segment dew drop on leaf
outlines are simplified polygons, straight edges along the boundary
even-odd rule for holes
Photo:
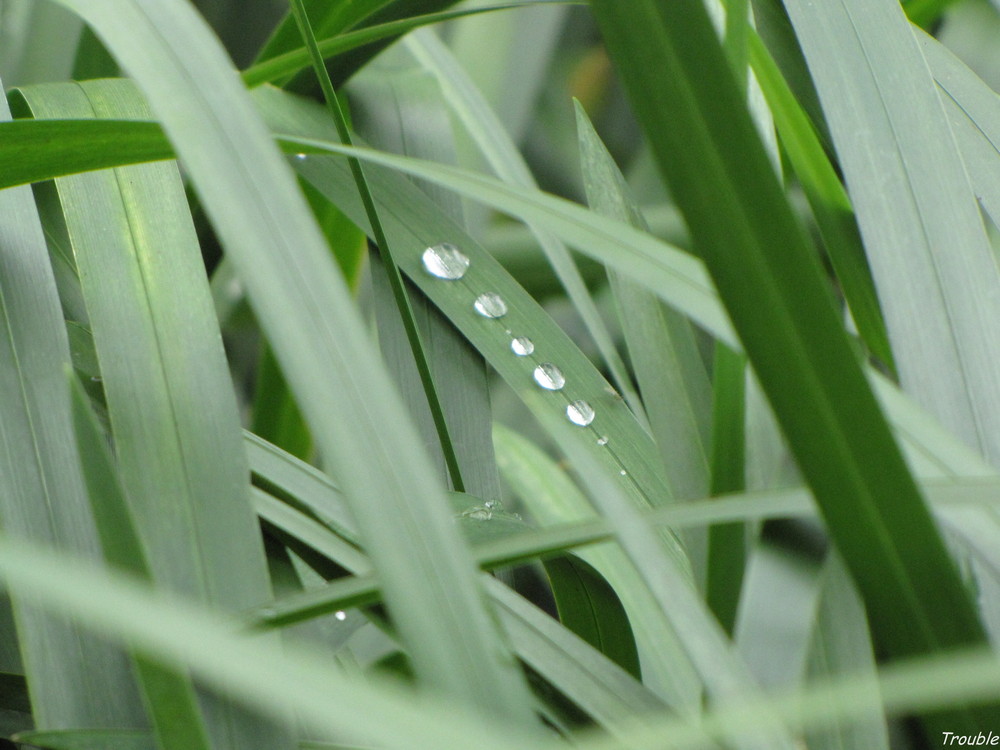
[[[506,302],[497,294],[492,292],[488,292],[481,295],[475,300],[474,307],[475,311],[480,315],[484,317],[494,319],[502,317],[507,313],[508,309]]]
[[[588,402],[581,400],[577,400],[570,403],[565,410],[569,421],[576,425],[585,427],[591,424],[595,417],[595,412],[592,406]]]
[[[565,377],[559,368],[555,365],[551,363],[543,363],[535,368],[533,375],[534,379],[539,386],[547,390],[556,391],[561,390],[564,386],[566,381]]]
[[[532,354],[535,348],[533,342],[528,337],[516,337],[511,342],[511,349],[516,356],[527,356]]]
[[[434,277],[445,280],[457,280],[463,277],[470,265],[470,259],[455,246],[449,243],[443,243],[426,248],[422,255],[422,262],[426,271]]]

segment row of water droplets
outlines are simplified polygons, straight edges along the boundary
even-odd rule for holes
[[[472,261],[452,243],[441,243],[425,249],[422,255],[423,268],[432,276],[442,281],[463,281]],[[538,359],[535,355],[535,345],[531,339],[525,336],[517,336],[509,329],[504,328],[506,335],[510,337],[510,348],[514,356],[528,358],[536,364],[532,374],[535,383],[541,388],[549,391],[562,392],[566,384],[565,376],[556,364]],[[592,425],[596,417],[595,408],[586,400],[571,400],[567,395],[566,417],[572,424],[593,430],[597,436],[596,442],[599,446],[606,447],[621,467],[622,463],[609,444],[608,437],[600,434]],[[493,291],[478,294],[473,303],[474,312],[485,318],[498,320],[507,314],[508,306],[502,297]],[[626,469],[620,468],[619,475],[627,476]]]

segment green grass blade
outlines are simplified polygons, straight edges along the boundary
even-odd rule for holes
[[[850,348],[813,249],[794,216],[763,149],[705,11],[698,1],[660,4],[644,0],[624,5],[604,0],[591,1],[608,47],[630,92],[633,105],[702,256],[708,266],[803,473],[812,486],[830,532],[862,590],[878,643],[896,655],[931,653],[939,649],[984,642],[984,631]],[[978,719],[959,711],[952,719],[958,725],[984,727],[995,723],[996,707],[978,710]]]
[[[496,174],[506,183],[536,190],[537,184],[513,140],[474,83],[458,64],[445,45],[431,33],[414,35],[407,43],[410,51],[437,79],[451,108]],[[585,324],[611,374],[611,379],[634,412],[644,420],[644,409],[613,341],[568,250],[560,240],[544,229],[527,222]]]
[[[622,669],[512,591],[493,579],[486,579],[490,595],[499,608],[499,615],[519,657],[604,727],[619,732],[635,719],[633,711],[646,712],[661,706],[659,700]],[[364,555],[344,540],[281,502],[258,492],[258,507],[263,518],[355,574],[351,578],[339,579],[324,587],[285,597],[248,614],[248,624],[255,628],[281,627],[351,607],[374,604],[380,600],[379,581],[370,574],[371,567]],[[480,560],[484,564],[504,565],[524,561],[538,553],[536,544],[531,555],[485,555]],[[280,468],[281,473],[301,472],[307,484],[313,482],[315,471],[292,460]],[[323,499],[319,507],[326,507],[330,499],[325,488],[319,488]],[[349,540],[354,539],[354,533],[348,529],[340,535]],[[309,494],[298,499],[308,507]],[[484,525],[498,521],[482,521]]]
[[[656,441],[675,498],[682,500],[704,497],[708,494],[709,476],[706,442],[709,434],[708,420],[711,407],[711,387],[691,324],[682,315],[663,307],[661,301],[649,290],[609,269],[609,275],[631,364],[641,393],[653,436]],[[589,204],[598,213],[630,224],[639,230],[648,231],[648,227],[620,172],[580,104],[576,103],[576,119],[584,182]]]
[[[569,3],[573,0],[528,0],[524,2],[515,2],[414,16],[342,33],[335,36],[318,40],[319,49],[323,57],[327,59],[348,52],[366,44],[398,37],[418,28],[472,15],[554,2]],[[242,74],[244,82],[251,88],[266,83],[277,82],[310,66],[309,52],[305,47],[291,50],[263,60],[246,69]],[[316,34],[324,33],[317,28]]]
[[[741,696],[753,695],[759,690],[746,665],[733,649],[732,644],[694,588],[666,553],[662,538],[653,527],[646,523],[639,511],[624,496],[617,481],[587,459],[586,454],[571,441],[563,443],[569,459],[587,487],[588,495],[595,507],[609,522],[618,542],[658,605],[661,615],[674,631],[702,681],[708,698],[714,704],[724,704]],[[727,736],[728,743],[741,748],[793,748],[796,744],[779,721],[771,721],[758,733]],[[557,436],[571,429],[572,425],[557,424],[554,415],[543,415],[541,419],[551,422],[550,429]]]
[[[71,357],[45,241],[29,188],[0,191],[0,316],[3,322],[0,349],[0,390],[5,396],[0,401],[0,474],[3,478],[0,507],[5,532],[76,552],[94,559],[99,557],[99,540],[89,507],[72,432],[70,406],[63,371]],[[48,728],[142,726],[146,720],[129,666],[121,653],[82,635],[75,627],[15,598],[13,602],[20,650],[24,658],[36,726]],[[0,119],[10,118],[5,97],[0,100]]]
[[[826,561],[821,577],[820,600],[808,660],[808,675],[817,680],[839,675],[859,677],[867,672],[871,679],[865,687],[870,707],[869,717],[851,722],[832,721],[826,726],[819,726],[807,736],[808,746],[815,750],[835,750],[841,748],[869,748],[873,750],[889,750],[889,738],[885,717],[879,706],[880,698],[877,687],[876,665],[868,630],[864,607],[843,563],[834,553]]]
[[[347,10],[357,19],[350,27],[372,27],[411,17],[441,12],[457,4],[457,0],[391,0],[385,3],[378,0],[364,0],[357,11]],[[328,66],[332,77],[336,85],[341,85],[376,55],[396,40],[393,36],[355,49],[333,60]],[[315,88],[315,79],[309,72],[304,72],[294,77],[282,86],[292,91],[307,92]],[[331,10],[336,16],[339,11],[335,5]],[[344,29],[344,19],[340,19],[339,24]]]
[[[846,192],[827,156],[812,124],[798,102],[759,36],[751,33],[749,41],[750,59],[771,111],[785,151],[809,201],[825,246],[860,334],[872,353],[892,369],[894,362],[882,313],[851,204]]]
[[[506,654],[496,627],[485,608],[471,559],[454,529],[441,484],[433,475],[415,432],[375,352],[356,308],[285,162],[275,148],[218,42],[186,2],[152,3],[141,0],[63,0],[87,20],[144,91],[179,154],[222,241],[236,265],[260,321],[300,404],[308,404],[307,416],[323,457],[335,470],[377,568],[382,574],[387,603],[423,685],[480,707],[484,711],[519,717],[525,725],[533,720],[526,689],[516,664]]]
[[[577,556],[568,556],[543,560],[544,569],[552,590],[560,622],[636,678],[641,679],[638,653],[629,620],[615,591],[597,571]]]
[[[918,34],[917,38],[942,94],[941,98],[949,115],[954,133],[977,198],[996,226],[1000,221],[1000,190],[997,186],[996,177],[1000,162],[1000,131],[997,127],[995,118],[1000,110],[1000,102],[995,91],[944,46],[928,35]]]
[[[994,364],[1000,357],[1000,337],[993,323],[1000,314],[1000,277],[972,190],[931,75],[901,8],[890,0],[876,2],[845,0],[812,9],[797,1],[786,3],[821,97],[856,213],[885,317],[901,383],[905,390],[953,431],[992,460],[1000,458],[1000,376]],[[955,248],[960,258],[939,252],[942,247]]]
[[[501,504],[501,488],[494,455],[490,425],[492,420],[488,371],[481,355],[422,294],[417,293],[410,296],[428,352],[465,489],[482,502]],[[385,148],[410,155],[453,161],[455,148],[451,123],[435,78],[411,65],[386,61],[384,69],[379,67],[354,79],[351,89],[359,131]],[[380,346],[387,363],[396,375],[409,408],[425,434],[433,434],[433,422],[399,324],[398,312],[389,308],[385,277],[376,270],[372,277]],[[461,202],[456,195],[432,185],[419,185],[442,212],[461,226],[465,223]],[[430,450],[442,467],[447,467],[435,445]]]
[[[237,612],[271,596],[258,528],[252,512],[237,407],[182,181],[175,165],[166,162],[62,178],[56,182],[93,332],[121,477],[148,557],[152,578],[164,588]],[[19,91],[34,115],[42,120],[66,117],[148,118],[149,111],[132,83],[122,80],[26,87]],[[233,709],[210,699],[205,702],[208,729],[217,746],[236,748],[263,737],[278,747],[291,742],[253,717],[241,716]]]
[[[81,463],[105,559],[112,566],[147,581],[152,580],[150,567],[108,449],[106,435],[97,423],[89,404],[89,398],[76,378],[70,374],[69,381],[74,425]],[[195,750],[211,747],[192,684],[186,675],[174,672],[138,654],[133,654],[137,676],[144,691],[155,735],[143,734],[148,747],[187,747]]]
[[[716,495],[738,492],[745,489],[746,459],[746,357],[721,343],[717,342],[713,369],[713,422],[711,456],[711,494]],[[747,557],[747,529],[741,524],[727,524],[713,527],[709,532],[706,574],[706,601],[724,629],[731,635],[734,631]]]
[[[323,735],[351,737],[357,741],[402,750],[466,750],[471,746],[487,750],[554,749],[552,742],[541,742],[521,727],[473,714],[455,702],[416,696],[371,675],[361,679],[327,667],[323,657],[301,647],[277,644],[237,633],[234,621],[220,618],[184,600],[152,592],[129,578],[98,570],[75,559],[6,538],[0,544],[0,568],[7,583],[16,591],[29,591],[39,601],[108,638],[129,643],[159,660],[189,669],[200,682],[278,720],[294,713],[310,728]]]
[[[435,385],[427,352],[420,333],[402,275],[393,257],[393,250],[382,227],[377,208],[362,166],[358,159],[350,158],[349,164],[354,181],[363,205],[400,319],[438,437],[452,487],[457,491],[464,492],[465,486],[455,448],[437,389]],[[352,146],[352,138],[346,117],[338,96],[334,89],[316,40],[303,0],[292,0],[292,12],[307,48],[329,112],[342,142]]]
[[[701,685],[672,628],[668,627],[659,612],[657,603],[620,549],[610,544],[577,550],[576,554],[596,568],[614,588],[628,613],[640,652],[644,683],[677,711],[694,715],[701,709]],[[495,425],[494,437],[503,476],[536,522],[546,527],[598,518],[588,500],[559,466],[531,442],[509,429]]]

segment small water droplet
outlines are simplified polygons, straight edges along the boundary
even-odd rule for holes
[[[607,436],[600,436],[602,437],[598,438],[597,443],[600,446],[604,446],[608,444],[609,440]]]
[[[557,391],[562,389],[566,382],[563,374],[557,366],[551,363],[543,363],[535,368],[533,376],[537,384],[541,387],[547,390]]]
[[[465,511],[462,515],[465,517],[475,520],[490,520],[493,514],[491,509],[484,507],[486,506],[481,506]]]
[[[508,309],[506,302],[497,294],[492,292],[488,292],[481,295],[475,300],[474,307],[477,313],[484,317],[494,319],[502,317],[507,313]]]
[[[511,341],[511,349],[516,356],[527,356],[532,354],[535,348],[534,343],[528,337],[517,337]]]
[[[103,377],[101,376],[91,376],[90,380],[93,382],[98,383],[102,383],[103,381]]]
[[[585,427],[591,424],[595,417],[595,412],[592,406],[588,402],[581,400],[577,400],[570,403],[566,409],[566,413],[569,420],[574,424],[580,426]]]
[[[339,621],[343,621],[347,619],[347,614],[344,610],[339,610],[334,613],[334,617]]]
[[[499,502],[492,500],[490,500],[485,502],[483,507],[488,510],[492,511],[493,510],[499,510],[500,506]]]
[[[306,159],[306,154],[304,153],[298,153],[294,156],[297,160],[302,161]]]
[[[627,475],[627,472],[623,469],[619,471],[620,476],[624,476],[623,477]]]
[[[425,270],[431,275],[444,280],[457,280],[463,277],[470,265],[470,259],[455,246],[449,243],[442,243],[425,249],[422,255],[422,260]]]

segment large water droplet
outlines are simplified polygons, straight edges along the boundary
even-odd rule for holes
[[[497,294],[492,292],[488,292],[481,295],[475,300],[474,307],[477,313],[487,318],[495,319],[503,316],[507,313],[508,309],[506,302]]]
[[[475,520],[491,520],[493,515],[492,509],[482,506],[478,506],[462,513],[462,516],[468,518]]]
[[[593,421],[595,417],[595,412],[592,406],[588,402],[581,400],[577,400],[572,402],[567,406],[566,413],[569,420],[574,424],[583,427],[590,425]]]
[[[443,243],[426,248],[422,256],[422,262],[427,272],[433,276],[445,280],[457,280],[463,277],[470,265],[470,259],[455,246],[449,243]]]
[[[527,356],[532,354],[535,348],[534,344],[528,337],[517,337],[511,341],[511,349],[516,356]]]
[[[551,363],[542,363],[534,369],[533,377],[538,385],[547,390],[557,391],[563,388],[566,382],[563,374],[557,366]]]

